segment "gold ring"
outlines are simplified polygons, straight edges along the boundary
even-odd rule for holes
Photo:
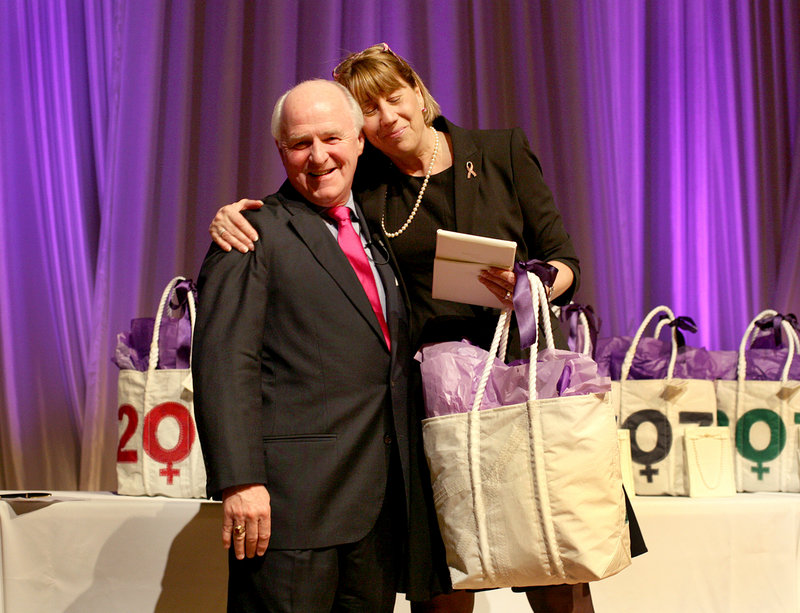
[[[220,237],[226,232],[228,231],[227,228],[222,228],[218,233]]]
[[[245,526],[240,524],[234,527],[233,530],[234,535],[238,538],[243,538],[245,534]]]

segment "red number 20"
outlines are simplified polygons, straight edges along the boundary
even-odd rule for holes
[[[143,436],[143,447],[148,456],[161,463],[166,464],[166,468],[160,470],[159,474],[167,478],[167,483],[172,485],[174,476],[180,475],[180,469],[173,469],[173,464],[181,461],[188,457],[196,435],[194,426],[190,412],[184,405],[176,402],[167,402],[156,406],[146,414],[144,421]],[[128,423],[119,441],[117,452],[117,462],[134,462],[138,460],[137,450],[124,448],[135,433],[138,425],[138,414],[133,406],[126,404],[119,407],[118,418],[121,422],[125,415],[128,419]],[[170,416],[178,423],[179,431],[178,442],[171,448],[167,449],[163,447],[157,437],[158,427],[162,420]]]

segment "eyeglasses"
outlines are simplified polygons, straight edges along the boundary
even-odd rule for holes
[[[344,67],[355,61],[364,55],[365,51],[363,51],[358,53],[349,55],[346,59],[339,63],[332,71],[332,76],[334,80],[338,79]],[[392,51],[387,43],[384,42],[379,44],[383,47],[383,52],[396,56],[396,54]],[[372,47],[367,48],[371,49]]]

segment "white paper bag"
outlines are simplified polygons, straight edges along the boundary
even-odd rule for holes
[[[690,497],[719,497],[732,496],[736,494],[733,464],[733,454],[729,427],[698,427],[694,426],[685,428],[684,437],[686,460],[686,471]]]

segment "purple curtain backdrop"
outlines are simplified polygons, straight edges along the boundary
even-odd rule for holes
[[[0,488],[115,489],[116,369],[110,361],[116,336],[134,317],[152,315],[164,284],[177,273],[195,278],[208,244],[207,225],[217,206],[246,196],[259,197],[276,190],[283,173],[267,128],[273,100],[297,80],[328,75],[343,54],[384,40],[416,67],[451,120],[468,127],[524,127],[581,255],[585,279],[576,300],[593,305],[603,322],[601,335],[630,334],[649,308],[663,303],[699,322],[700,332],[691,340],[710,349],[734,349],[751,316],[767,306],[783,312],[800,312],[800,4],[795,0],[530,1],[526,0],[346,0],[310,1],[6,0],[0,4],[0,182],[0,462]]]

